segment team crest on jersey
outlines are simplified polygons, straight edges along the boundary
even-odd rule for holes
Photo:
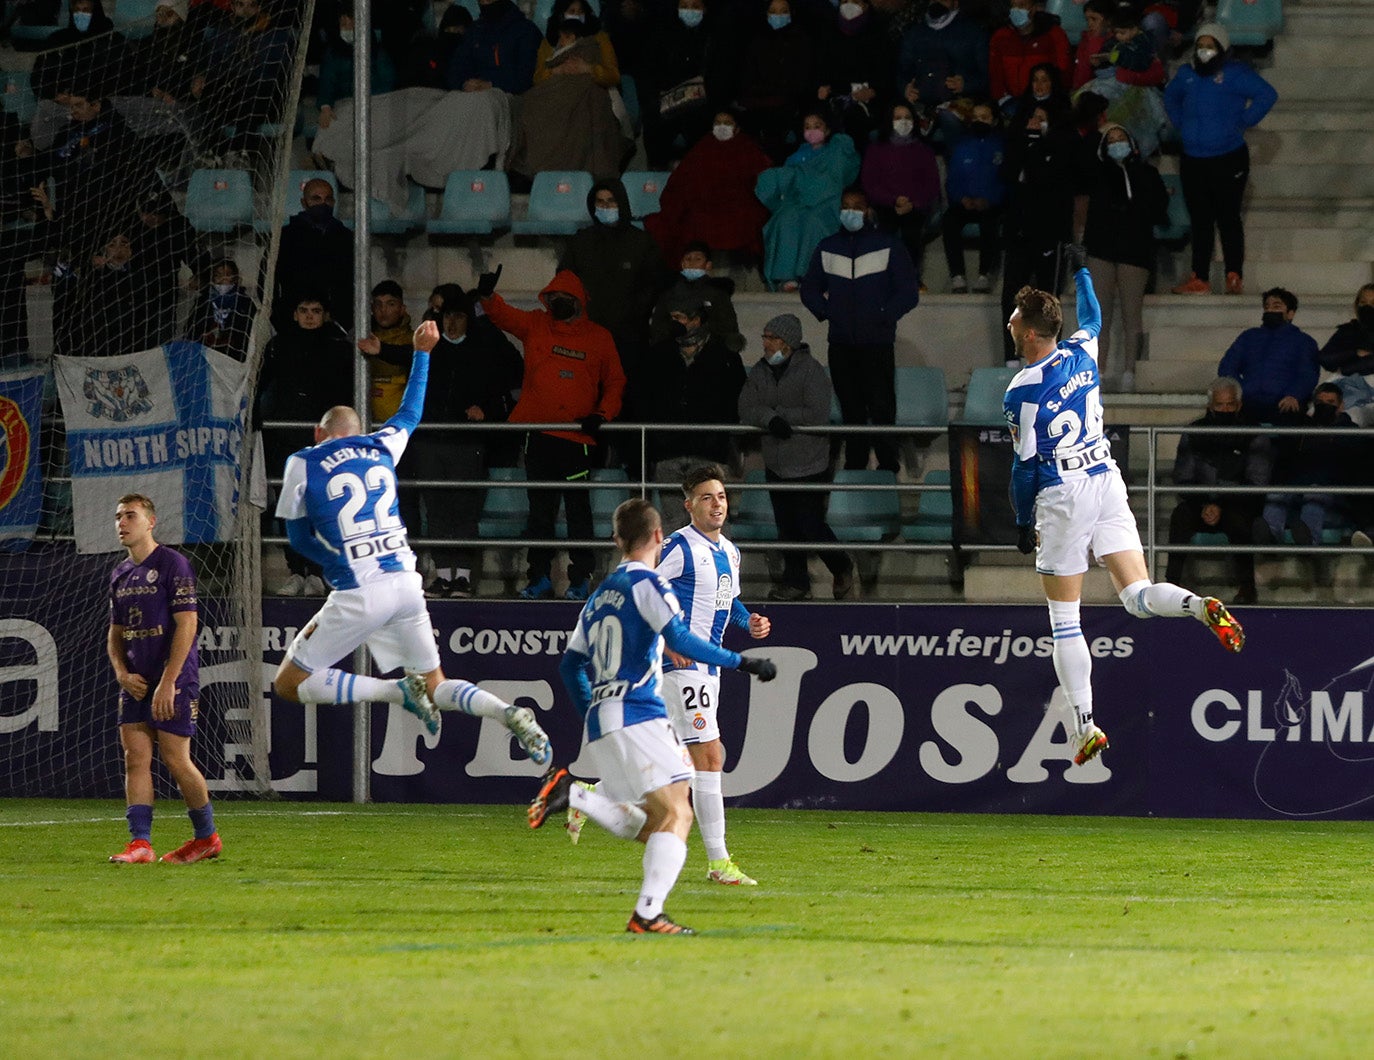
[[[150,389],[136,366],[129,366],[113,369],[88,369],[83,386],[83,395],[88,403],[87,411],[92,417],[108,419],[114,422],[125,422],[153,410],[154,405],[150,397]]]
[[[155,570],[150,570],[146,572],[145,579],[147,583],[152,584],[158,580],[158,572]]]
[[[704,730],[706,727],[706,721],[702,715],[698,714],[693,717],[692,724],[693,728],[699,730]]]

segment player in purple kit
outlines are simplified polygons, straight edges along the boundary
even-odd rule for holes
[[[119,687],[119,727],[125,762],[127,817],[131,840],[123,851],[109,858],[114,863],[150,863],[156,859],[151,843],[154,792],[151,767],[154,745],[183,795],[194,830],[194,838],[160,859],[167,863],[188,863],[218,856],[222,849],[205,780],[190,758],[190,742],[195,730],[199,691],[196,640],[198,621],[196,579],[185,556],[153,540],[157,520],[153,501],[139,493],[121,497],[115,515],[117,534],[129,556],[115,567],[111,577],[107,651]]]

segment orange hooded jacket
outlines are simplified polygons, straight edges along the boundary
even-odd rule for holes
[[[572,271],[559,271],[538,296],[545,309],[528,311],[513,308],[495,293],[480,303],[492,322],[524,343],[524,367],[521,396],[509,418],[511,422],[535,423],[579,421],[594,414],[609,422],[620,412],[625,378],[611,332],[586,318],[587,296],[582,282]],[[548,310],[548,298],[551,293],[566,293],[578,301],[578,311],[570,321],[556,321]],[[595,439],[579,431],[553,431],[543,432],[584,445],[594,444]]]

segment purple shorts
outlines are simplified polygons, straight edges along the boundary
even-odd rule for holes
[[[198,690],[178,689],[175,701],[175,714],[170,720],[158,721],[152,719],[152,685],[150,681],[150,690],[143,700],[134,700],[128,693],[121,689],[119,696],[118,721],[120,725],[143,723],[155,730],[168,732],[177,735],[191,737],[195,734],[198,714]]]

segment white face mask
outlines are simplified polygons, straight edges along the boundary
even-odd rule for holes
[[[227,295],[235,290],[237,284],[227,283],[216,283],[212,285],[217,295]]]
[[[857,3],[841,3],[838,8],[839,14],[843,19],[850,20],[857,18],[863,13],[863,7]]]
[[[728,124],[717,124],[713,126],[713,135],[719,141],[724,142],[730,140],[735,135],[735,126]]]
[[[772,353],[766,354],[766,360],[769,365],[774,366],[778,366],[784,363],[787,357],[787,353],[781,349]]]
[[[1196,56],[1198,61],[1205,64],[1211,62],[1218,54],[1217,50],[1210,48],[1199,48],[1196,52]]]
[[[915,125],[911,119],[894,119],[892,127],[895,134],[899,136],[910,136]]]

